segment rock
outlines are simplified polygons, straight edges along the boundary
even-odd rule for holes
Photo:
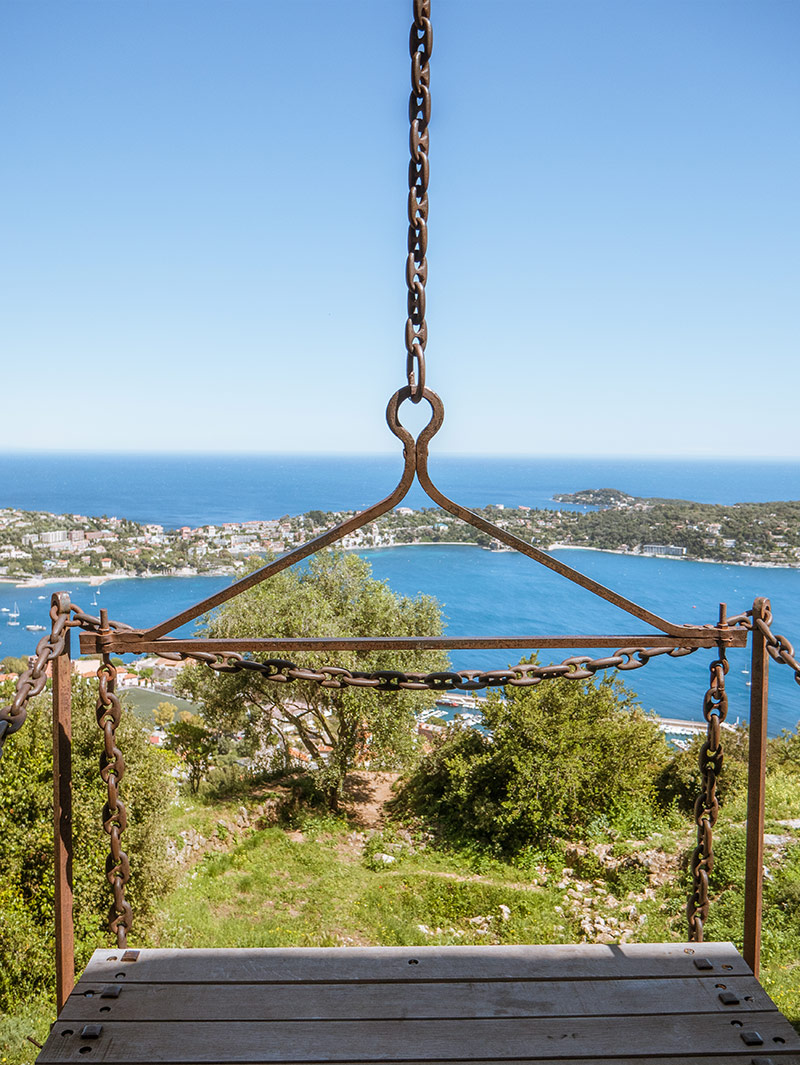
[[[418,924],[417,927],[420,932],[425,935],[429,935],[433,934],[427,926],[423,924]]]
[[[775,822],[783,827],[795,830],[800,830],[800,819],[790,819],[786,820],[780,820]]]
[[[375,860],[384,864],[388,865],[396,862],[396,857],[382,852],[379,852],[374,855]]]
[[[500,904],[498,908],[500,913],[501,919],[505,922],[509,921],[511,916],[510,908],[506,905]]]
[[[780,848],[785,846],[793,841],[793,837],[783,834],[782,835],[765,833],[763,837],[764,845],[768,847],[773,847]]]

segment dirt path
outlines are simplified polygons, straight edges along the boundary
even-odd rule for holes
[[[385,806],[393,796],[393,786],[400,774],[388,772],[361,771],[348,775],[345,787],[345,808],[356,824],[361,828],[376,829],[383,826],[385,819]]]

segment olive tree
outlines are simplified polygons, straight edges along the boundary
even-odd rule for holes
[[[338,806],[346,773],[359,763],[384,769],[407,764],[415,746],[415,712],[434,703],[434,694],[428,691],[383,692],[368,688],[324,687],[315,682],[299,680],[289,684],[272,681],[253,671],[217,675],[198,664],[184,670],[178,683],[182,693],[201,706],[206,725],[219,731],[243,731],[263,762],[276,753],[287,767],[297,761],[296,751],[307,759],[332,810]],[[202,630],[210,637],[363,637],[437,635],[441,633],[441,614],[436,600],[426,596],[406,597],[394,594],[387,584],[372,577],[369,562],[354,554],[327,552],[314,556],[306,566],[287,569],[224,605],[217,613],[206,619]],[[437,651],[407,653],[382,649],[366,652],[335,652],[322,658],[320,653],[291,653],[291,660],[301,666],[333,665],[355,670],[441,671],[449,666],[446,655]],[[262,661],[269,655],[253,655]]]

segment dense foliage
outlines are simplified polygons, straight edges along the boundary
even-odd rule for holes
[[[358,763],[380,768],[406,764],[413,753],[415,737],[414,711],[433,704],[434,693],[405,691],[389,694],[365,688],[325,688],[314,682],[274,683],[251,671],[218,675],[203,667],[185,668],[178,683],[180,692],[201,706],[207,727],[220,731],[244,731],[254,760],[288,768],[300,756],[307,758],[331,807],[337,807],[345,774]],[[441,633],[441,614],[434,599],[424,596],[413,598],[396,595],[386,584],[371,577],[370,564],[357,555],[326,552],[313,557],[306,568],[287,569],[226,604],[206,623],[204,632],[211,637],[301,636],[356,637],[435,635]],[[396,651],[378,650],[366,653],[338,652],[322,657],[320,653],[291,653],[291,660],[302,666],[334,665],[364,671],[405,669],[428,672],[448,668],[443,652],[420,652],[410,655]]]
[[[6,742],[0,769],[0,1011],[10,1011],[31,997],[52,992],[54,981],[53,950],[54,932],[52,712],[49,692],[32,701],[26,725]],[[85,964],[92,950],[109,942],[105,924],[111,898],[104,871],[109,839],[102,829],[101,812],[105,796],[98,768],[102,739],[95,718],[96,688],[76,677],[73,681],[73,811],[76,960],[79,971]],[[130,858],[132,871],[128,892],[139,931],[147,926],[148,917],[170,883],[166,860],[165,818],[171,795],[170,779],[163,754],[149,745],[138,721],[124,714],[116,735],[127,765],[121,793],[130,814],[123,845]],[[6,698],[12,693],[8,681],[1,687]]]
[[[180,720],[167,726],[167,747],[178,754],[186,766],[191,792],[196,793],[210,766],[213,754],[217,746],[213,735],[204,725],[199,716],[187,720]]]
[[[512,853],[530,845],[545,846],[554,838],[574,838],[581,835],[592,821],[630,803],[649,805],[655,800],[655,775],[669,760],[668,747],[655,721],[632,704],[630,694],[615,680],[566,681],[556,679],[531,688],[508,687],[503,694],[491,693],[483,708],[483,720],[488,732],[459,728],[449,729],[408,778],[399,798],[399,805],[434,822],[447,837],[472,840],[502,853]]]

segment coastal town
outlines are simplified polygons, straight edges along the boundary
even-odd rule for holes
[[[297,516],[173,528],[111,516],[92,517],[78,514],[60,514],[0,508],[0,579],[22,584],[58,578],[102,580],[117,577],[232,575],[244,567],[248,557],[278,555],[318,535],[352,515],[352,511],[331,512],[313,511]],[[727,506],[634,497],[612,488],[557,495],[554,502],[565,504],[564,509],[536,509],[526,506],[489,505],[475,511],[514,535],[545,550],[583,548],[666,558],[791,567],[800,566],[800,502],[750,503]],[[364,550],[423,544],[471,544],[491,550],[504,549],[498,541],[436,508],[417,510],[402,506],[339,541],[343,549]]]

